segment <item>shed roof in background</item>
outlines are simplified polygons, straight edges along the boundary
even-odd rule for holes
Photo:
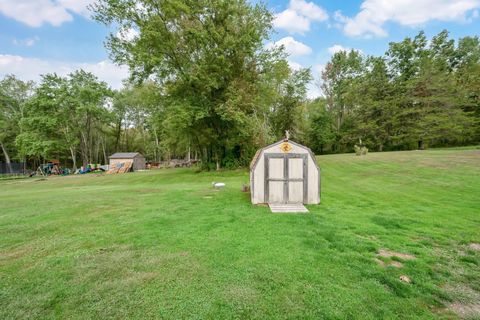
[[[143,157],[141,153],[135,152],[124,153],[118,152],[120,153],[115,153],[108,158],[111,159],[132,159],[138,156],[142,156]]]

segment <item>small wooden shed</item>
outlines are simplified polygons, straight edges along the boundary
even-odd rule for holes
[[[258,150],[253,159],[250,166],[250,174],[251,200],[253,204],[263,203],[274,204],[316,204],[320,203],[321,173],[314,155],[310,149],[291,140],[285,139]]]
[[[127,153],[115,153],[109,157],[109,162],[110,168],[115,165],[119,163],[131,163],[134,171],[139,170],[143,170],[146,168],[146,164],[145,157],[141,154],[137,152],[131,152]]]

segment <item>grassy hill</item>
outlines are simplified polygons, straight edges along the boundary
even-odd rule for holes
[[[244,170],[214,173],[198,173],[190,169],[161,170],[120,175],[91,175],[5,181],[0,182],[0,319],[27,318],[118,318],[217,319],[240,318],[354,319],[385,318],[480,318],[480,150],[445,150],[375,153],[360,158],[350,154],[317,157],[322,170],[322,204],[308,207],[311,214],[272,214],[266,206],[251,206],[248,194],[240,192],[241,185],[248,182],[248,172]],[[212,190],[211,181],[226,182],[226,188],[221,191]],[[400,281],[399,276],[408,276],[410,283]]]

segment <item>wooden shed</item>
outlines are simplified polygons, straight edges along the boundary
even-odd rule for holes
[[[263,203],[274,204],[316,204],[320,203],[320,182],[321,174],[314,155],[310,149],[291,140],[285,139],[258,150],[253,159],[250,166],[250,174],[251,200],[253,204]]]
[[[134,171],[137,170],[143,170],[146,168],[146,164],[145,157],[141,154],[137,152],[131,152],[127,153],[115,153],[109,157],[109,162],[110,168],[117,164],[122,163],[131,163]]]

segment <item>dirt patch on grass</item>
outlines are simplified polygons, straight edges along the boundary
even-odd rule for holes
[[[399,258],[403,260],[413,260],[417,258],[415,256],[410,254],[397,252],[385,249],[380,249],[377,254],[378,256],[386,258],[390,258],[394,257]]]
[[[378,259],[374,259],[380,266],[385,267],[389,267],[402,268],[403,266],[404,265],[400,262],[392,260],[393,261],[386,261],[388,262]]]
[[[448,285],[444,287],[445,291],[453,298],[453,302],[447,304],[447,309],[453,312],[463,319],[476,319],[480,318],[480,292],[478,292],[469,287],[470,286],[459,284],[461,285],[453,285],[455,286]]]
[[[476,251],[480,251],[480,243],[470,243],[469,248]]]
[[[397,252],[386,249],[380,249],[377,255],[383,257],[387,258],[396,257],[405,260],[412,260],[417,258],[415,256],[410,254]]]
[[[480,302],[477,303],[467,304],[456,302],[449,305],[448,309],[457,314],[460,318],[465,319],[478,319],[480,316]]]

